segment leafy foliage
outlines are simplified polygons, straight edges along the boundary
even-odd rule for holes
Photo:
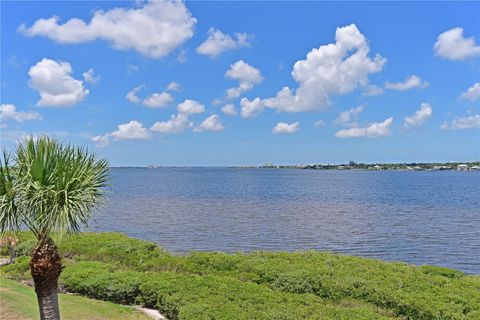
[[[61,280],[70,291],[105,300],[126,303],[137,301],[160,310],[172,319],[370,319],[385,317],[408,319],[479,319],[480,309],[480,277],[441,267],[408,265],[314,251],[291,253],[256,252],[247,254],[205,253],[193,253],[187,256],[174,256],[150,242],[131,238],[117,233],[86,233],[62,238],[59,248],[67,264]],[[20,245],[32,238],[32,234],[20,233]],[[22,272],[13,272],[17,277]]]
[[[47,237],[53,232],[65,233],[79,231],[82,226],[86,224],[91,216],[92,209],[101,204],[103,197],[103,188],[106,184],[108,176],[108,162],[104,159],[98,160],[84,148],[69,146],[65,146],[47,137],[41,137],[37,139],[30,138],[19,144],[15,154],[14,162],[10,162],[10,158],[5,152],[0,164],[0,232],[18,231],[20,225],[25,225],[34,233],[37,238]]]

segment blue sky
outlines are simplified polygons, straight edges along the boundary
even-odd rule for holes
[[[105,2],[1,2],[1,147],[13,148],[17,140],[28,134],[49,134],[63,141],[84,145],[110,160],[112,165],[239,165],[273,163],[340,163],[352,160],[359,162],[472,161],[480,159],[480,4],[476,2],[455,3],[309,2]]]

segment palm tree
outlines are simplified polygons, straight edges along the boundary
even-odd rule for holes
[[[86,225],[92,214],[92,210],[102,203],[109,170],[108,162],[104,159],[98,159],[85,149],[62,144],[47,137],[41,137],[37,139],[29,138],[19,144],[15,151],[15,156],[11,159],[5,152],[0,160],[0,232],[3,234],[17,231],[21,228],[27,227],[36,237],[37,243],[32,252],[30,262],[30,268],[38,300],[41,319],[60,319],[57,292],[58,279],[62,270],[61,257],[52,237],[53,233],[61,235],[80,231],[81,227]]]

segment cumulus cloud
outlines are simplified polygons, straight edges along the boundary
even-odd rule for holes
[[[172,115],[170,119],[166,121],[159,121],[154,123],[150,129],[155,132],[165,134],[178,133],[183,131],[189,127],[192,127],[193,125],[189,120],[189,116],[195,114],[203,113],[205,111],[205,107],[197,101],[188,99],[187,99],[177,105],[178,115]]]
[[[138,121],[132,120],[130,122],[118,125],[117,130],[105,134],[91,137],[91,141],[95,142],[97,147],[104,147],[110,143],[110,139],[117,140],[147,140],[151,138],[151,133],[147,128],[143,127],[142,123]]]
[[[145,56],[153,58],[162,58],[193,36],[195,25],[197,21],[188,10],[182,1],[152,1],[143,3],[137,8],[115,8],[106,11],[100,10],[95,11],[90,23],[78,18],[72,18],[63,24],[59,23],[59,17],[55,16],[47,19],[39,19],[30,28],[23,24],[19,28],[20,32],[28,36],[44,36],[60,43],[75,44],[99,40],[107,41],[116,50],[135,50]]]
[[[186,99],[181,103],[177,105],[177,109],[180,114],[189,115],[202,113],[206,110],[205,109],[204,105],[194,100]]]
[[[215,114],[208,117],[199,124],[201,125],[196,126],[194,129],[195,132],[213,131],[215,132],[224,130],[224,126],[222,124],[218,115]]]
[[[239,60],[230,66],[229,70],[225,73],[225,77],[235,80],[239,81],[238,87],[227,89],[225,95],[227,99],[233,99],[239,97],[243,93],[250,90],[257,84],[261,83],[263,80],[261,73],[258,69],[250,65],[242,60]]]
[[[394,90],[403,91],[409,90],[415,88],[425,88],[429,86],[428,82],[423,80],[419,77],[415,75],[412,75],[408,77],[402,82],[398,82],[394,83],[388,82],[385,83],[385,88],[388,89]]]
[[[136,87],[127,93],[126,98],[129,102],[136,104],[138,104],[143,100],[137,96],[137,93],[145,86],[141,85]]]
[[[142,101],[142,104],[148,107],[153,108],[165,107],[166,106],[174,100],[172,96],[167,92],[163,92],[159,93],[154,93],[149,96]]]
[[[464,29],[460,27],[456,27],[442,33],[438,37],[434,47],[435,54],[443,58],[450,60],[463,60],[469,58],[475,57],[480,55],[480,46],[476,45],[474,37],[465,38],[463,35]]]
[[[457,130],[475,128],[480,128],[480,115],[476,114],[478,115],[474,115],[463,117],[458,117],[454,119],[451,123],[445,122],[441,125],[441,129],[444,130]]]
[[[315,127],[320,128],[325,126],[325,122],[323,120],[319,120],[315,122],[314,125]]]
[[[381,71],[387,60],[378,54],[373,57],[369,57],[370,48],[367,40],[354,24],[336,29],[335,37],[336,42],[313,49],[308,53],[306,59],[298,61],[294,64],[292,76],[298,84],[297,88],[293,90],[286,86],[278,92],[275,97],[262,99],[260,103],[263,107],[273,108],[279,111],[288,112],[300,112],[322,110],[330,105],[330,96],[345,94],[354,90],[359,86],[368,86],[368,75]],[[252,107],[247,102],[243,104]],[[244,112],[251,115],[251,112]],[[257,107],[257,111],[261,108]]]
[[[418,110],[411,116],[405,118],[404,121],[404,127],[407,128],[418,126],[421,126],[427,119],[431,117],[432,113],[432,107],[427,103],[422,103],[419,110]]]
[[[92,84],[97,82],[100,80],[100,76],[95,74],[95,72],[91,67],[90,69],[82,74],[84,78],[85,81]]]
[[[391,135],[390,128],[393,122],[393,118],[391,117],[382,122],[376,122],[368,124],[366,127],[358,127],[346,129],[341,130],[335,133],[335,136],[339,138],[350,138],[365,137],[372,138],[386,136]]]
[[[210,56],[212,58],[217,56],[226,51],[237,49],[241,47],[246,47],[250,46],[249,40],[253,37],[245,33],[236,33],[234,37],[224,33],[219,30],[211,27],[208,31],[208,36],[207,40],[200,45],[196,50],[199,54]]]
[[[146,128],[144,128],[142,123],[134,120],[127,123],[119,125],[117,130],[112,132],[111,135],[114,139],[121,140],[146,140],[151,138],[150,134]]]
[[[183,114],[179,114],[175,115],[172,115],[170,120],[164,121],[159,121],[154,123],[150,129],[155,132],[161,133],[163,134],[178,133],[183,131],[189,127],[189,120],[187,115]]]
[[[174,81],[173,81],[171,82],[167,85],[167,86],[166,90],[169,91],[177,91],[177,92],[181,90],[181,85],[178,83]]]
[[[274,128],[272,130],[272,134],[289,134],[297,132],[300,128],[300,126],[299,122],[295,122],[290,124],[288,123],[282,122],[278,122]]]
[[[222,109],[221,109],[224,114],[232,116],[236,116],[237,114],[237,112],[234,105],[232,104],[227,104],[223,106]]]
[[[12,120],[17,122],[21,122],[35,120],[41,120],[42,116],[38,113],[33,111],[26,112],[22,111],[18,111],[16,110],[16,106],[12,104],[0,104],[0,119],[2,122],[6,122],[8,120]]]
[[[248,100],[247,98],[243,98],[240,100],[240,104],[241,108],[240,115],[244,118],[251,118],[256,116],[260,114],[264,109],[264,105],[262,101],[259,97],[258,97],[253,100]]]
[[[352,108],[346,111],[341,112],[339,116],[335,121],[336,124],[340,124],[349,127],[353,127],[358,126],[357,119],[358,119],[358,115],[363,111],[365,107],[362,105],[355,108]]]
[[[464,92],[460,95],[460,99],[472,101],[475,101],[480,100],[480,83],[477,82],[469,88],[468,88],[466,92]]]
[[[174,99],[169,92],[164,92],[154,93],[148,96],[143,100],[136,94],[145,87],[142,85],[136,87],[127,93],[126,98],[130,102],[136,104],[141,104],[148,107],[153,108],[159,108],[164,107],[174,101]]]
[[[107,132],[107,134],[95,136],[91,137],[91,139],[95,144],[97,147],[102,148],[110,144],[110,136]]]
[[[43,106],[62,107],[71,106],[81,101],[89,94],[89,90],[83,87],[83,81],[72,78],[72,66],[67,62],[59,62],[46,58],[44,58],[33,66],[30,69],[28,73],[30,77],[30,86],[38,92],[40,96],[40,99],[37,103],[38,106]]]

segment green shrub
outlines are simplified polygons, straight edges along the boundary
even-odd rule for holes
[[[172,272],[163,272],[145,273],[129,271],[112,271],[112,266],[96,262],[78,262],[65,269],[62,275],[62,281],[67,290],[83,294],[93,298],[122,303],[141,303],[150,307],[155,307],[163,314],[172,320],[177,319],[282,319],[281,314],[283,318],[294,319],[314,319],[319,314],[324,314],[326,319],[338,319],[333,315],[341,315],[345,319],[386,319],[381,310],[364,303],[358,303],[352,306],[344,307],[329,303],[312,295],[287,293],[272,290],[265,286],[241,281],[231,277],[190,275]]]
[[[65,269],[61,276],[61,280],[67,290],[69,291],[83,294],[92,298],[125,304],[133,304],[139,292],[138,289],[140,282],[140,277],[138,273],[132,272],[119,272],[113,273],[110,266],[97,262],[80,262]]]
[[[15,263],[6,265],[1,268],[1,269],[9,278],[18,280],[22,280],[30,278],[30,271],[29,262],[30,258],[28,257],[22,256],[15,259]]]
[[[173,256],[150,242],[129,238],[117,233],[89,233],[62,239],[59,248],[66,258],[63,262],[67,265],[61,278],[69,290],[105,300],[126,303],[139,302],[151,307],[156,307],[173,319],[191,319],[196,312],[199,319],[283,319],[285,314],[291,319],[299,318],[338,319],[367,319],[384,316],[389,317],[397,316],[403,319],[476,319],[480,311],[480,276],[470,276],[458,271],[440,267],[426,266],[417,267],[401,263],[394,263],[315,251],[290,253],[256,252],[250,254],[194,253],[187,256]],[[24,269],[19,266],[1,270],[18,277],[28,266]],[[22,234],[21,240],[27,248],[29,236]]]

